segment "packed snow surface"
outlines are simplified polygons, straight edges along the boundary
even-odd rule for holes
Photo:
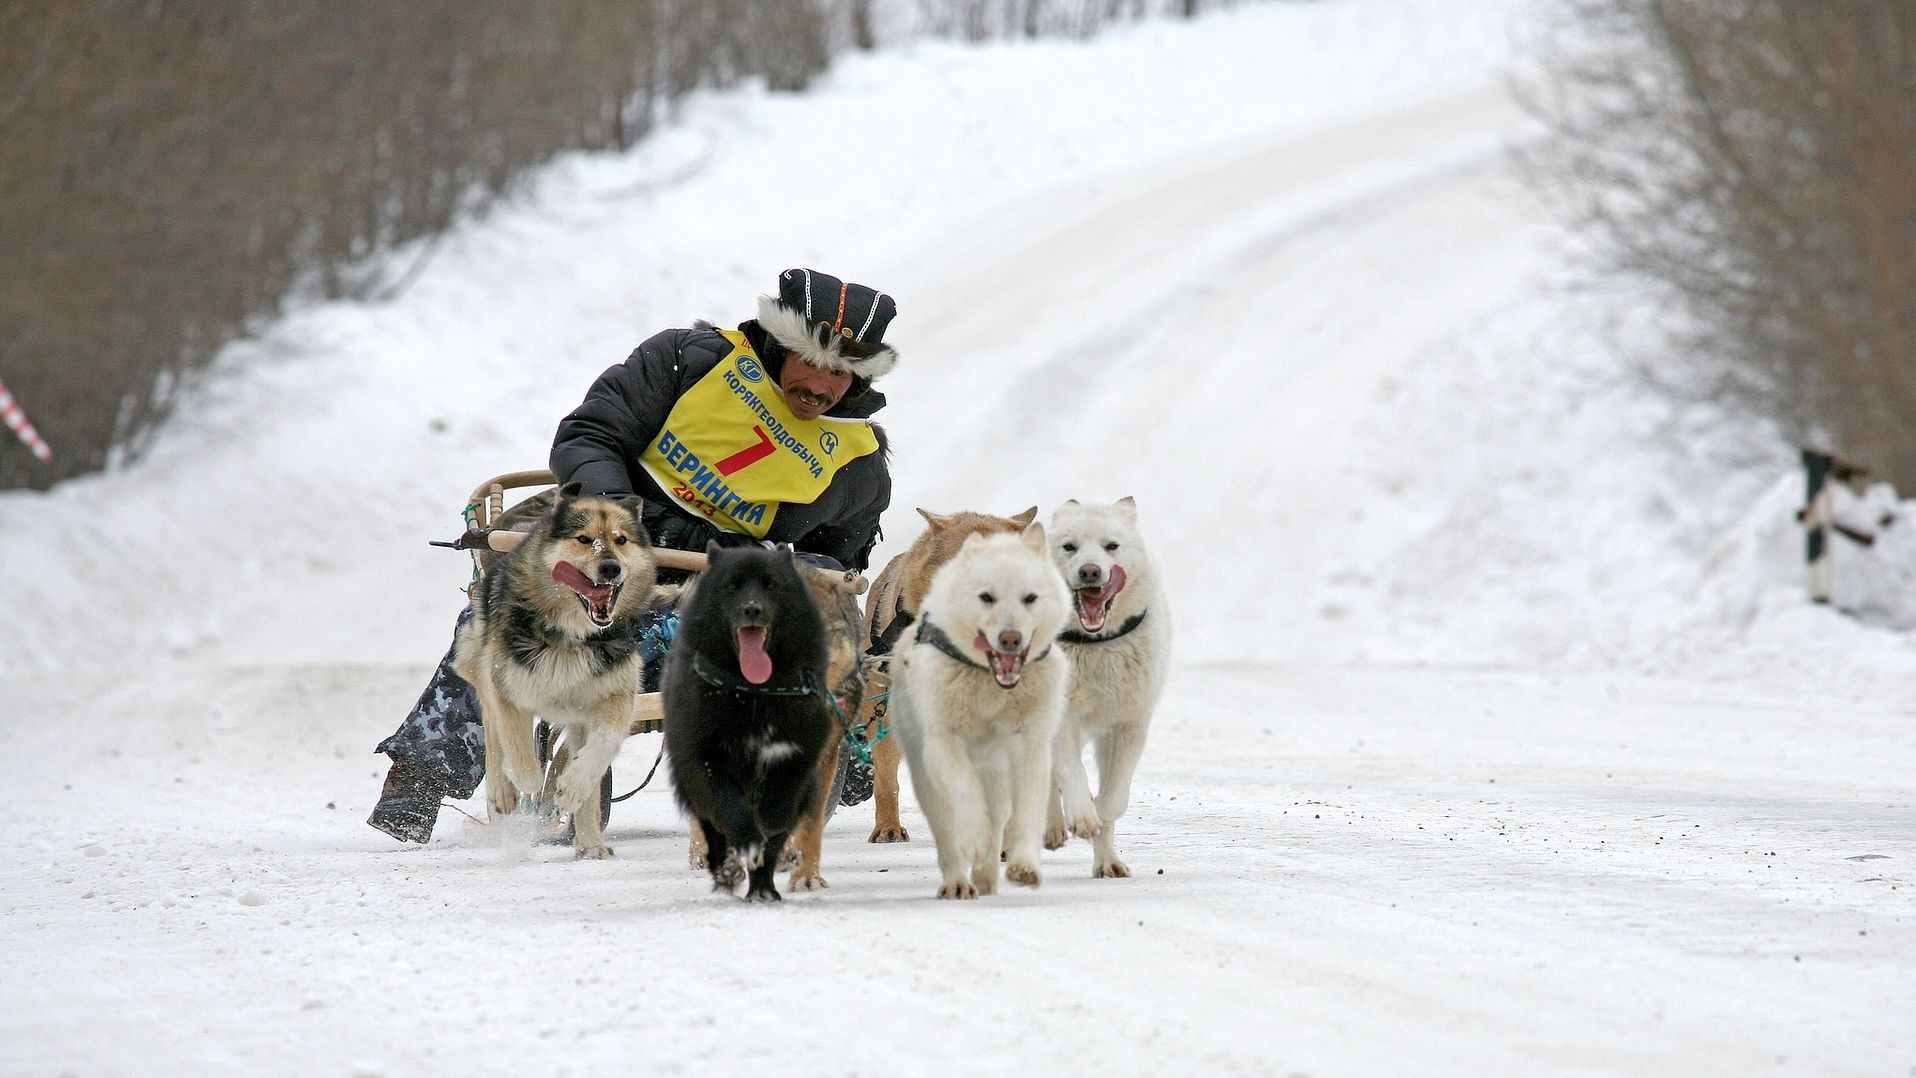
[[[1548,6],[1511,0],[1325,0],[1122,28],[1090,43],[922,44],[846,59],[805,94],[702,94],[632,153],[563,158],[506,205],[386,267],[410,285],[377,301],[300,304],[224,357],[145,460],[47,493],[0,495],[0,749],[4,749],[0,1075],[813,1073],[1901,1075],[1915,1073],[1916,639],[1804,601],[1792,450],[1738,418],[1650,395],[1618,356],[1655,338],[1597,293],[1567,289],[1567,241],[1515,179],[1508,151],[1537,133],[1513,98]],[[761,908],[709,893],[663,781],[613,810],[614,860],[581,862],[445,810],[430,846],[403,846],[364,825],[385,768],[371,747],[398,723],[447,643],[470,564],[425,542],[454,534],[467,491],[490,474],[543,466],[552,428],[597,374],[658,328],[744,319],[786,266],[811,265],[895,294],[900,369],[885,380],[897,483],[881,560],[917,534],[916,508],[1003,511],[1133,495],[1176,602],[1177,661],[1118,841],[1136,876],[1094,881],[1085,842],[1045,855],[1042,889],[939,903],[929,833],[907,796],[908,845],[867,845],[870,806],[840,810],[825,835],[825,889]],[[618,785],[635,785],[658,748],[652,735],[626,744]]]

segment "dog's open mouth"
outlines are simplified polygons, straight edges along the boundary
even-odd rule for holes
[[[738,647],[740,673],[750,684],[761,685],[769,681],[773,673],[773,664],[765,648],[767,629],[762,625],[740,625],[735,628]]]
[[[1009,689],[1015,687],[1021,677],[1028,651],[1006,652],[992,649],[982,631],[973,642],[973,646],[985,653],[990,670],[1001,688]]]
[[[613,620],[613,611],[623,583],[596,585],[570,562],[558,561],[551,572],[553,580],[575,593],[586,610],[589,618],[596,627],[603,628],[610,626]]]
[[[1087,632],[1098,632],[1103,628],[1108,618],[1111,606],[1126,584],[1126,574],[1122,566],[1113,565],[1105,582],[1101,587],[1074,590],[1074,597],[1081,628]]]

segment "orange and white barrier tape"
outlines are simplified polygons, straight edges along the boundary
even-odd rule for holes
[[[0,380],[0,418],[42,462],[51,462],[53,458],[51,449],[29,420],[23,410],[14,399],[4,382]]]

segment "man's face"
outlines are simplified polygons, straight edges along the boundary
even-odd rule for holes
[[[849,389],[853,380],[852,374],[812,365],[793,355],[788,355],[780,371],[779,386],[793,415],[800,420],[815,419],[837,404]]]

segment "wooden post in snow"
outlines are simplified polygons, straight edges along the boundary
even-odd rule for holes
[[[1805,505],[1796,515],[1806,530],[1805,547],[1808,590],[1813,601],[1824,604],[1830,601],[1831,585],[1830,557],[1832,532],[1839,533],[1862,546],[1870,546],[1875,542],[1874,529],[1838,519],[1834,484],[1861,484],[1869,478],[1869,469],[1825,452],[1803,448],[1801,455],[1806,477]]]
[[[1827,604],[1830,594],[1828,526],[1830,519],[1830,473],[1834,460],[1830,454],[1804,448],[1801,455],[1806,477],[1805,504],[1797,515],[1805,529],[1805,549],[1808,592],[1813,601]]]

